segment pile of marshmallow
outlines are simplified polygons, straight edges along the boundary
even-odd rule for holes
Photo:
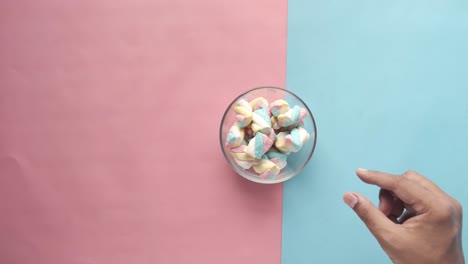
[[[273,178],[279,174],[282,169],[286,167],[288,155],[292,152],[298,152],[310,138],[309,133],[303,127],[303,120],[307,115],[307,110],[296,105],[292,107],[285,100],[279,99],[274,101],[270,104],[264,97],[259,97],[249,102],[245,99],[240,99],[236,104],[234,108],[237,122],[230,128],[226,138],[226,145],[235,162],[241,167],[246,170],[252,169],[263,179]]]

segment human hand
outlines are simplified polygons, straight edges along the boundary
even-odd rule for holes
[[[345,203],[351,207],[366,225],[393,262],[399,264],[445,264],[463,264],[464,260],[461,237],[462,223],[462,208],[459,202],[444,192],[436,185],[428,179],[413,171],[409,171],[400,176],[381,172],[362,169],[358,169],[356,173],[360,179],[366,183],[375,185],[381,188],[379,196],[380,203],[377,209],[366,197],[356,193],[346,193],[343,197]]]

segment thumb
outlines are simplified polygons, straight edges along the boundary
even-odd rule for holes
[[[390,232],[396,225],[391,221],[365,197],[359,194],[355,193],[346,193],[343,197],[344,202],[356,212],[356,213],[375,237],[380,241],[384,237],[386,233]]]

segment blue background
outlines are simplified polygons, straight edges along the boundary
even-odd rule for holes
[[[378,188],[361,183],[353,172],[358,167],[381,170],[393,173],[401,173],[409,169],[414,169],[425,175],[466,206],[468,202],[467,182],[468,176],[468,1],[341,1],[289,0],[288,21],[288,35],[287,88],[302,97],[314,113],[318,129],[318,142],[315,154],[304,172],[284,185],[283,241],[282,264],[319,263],[391,263],[378,244],[358,218],[342,201],[342,195],[347,191],[357,191],[377,202]],[[464,246],[467,253],[468,232],[464,232]],[[465,216],[464,227],[468,226]]]

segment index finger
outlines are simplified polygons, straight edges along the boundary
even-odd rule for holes
[[[359,169],[355,172],[359,178],[366,183],[375,185],[387,190],[391,191],[401,200],[406,204],[412,207],[419,212],[428,208],[431,204],[431,196],[427,189],[415,182],[400,176],[382,172],[370,170],[363,169]]]

